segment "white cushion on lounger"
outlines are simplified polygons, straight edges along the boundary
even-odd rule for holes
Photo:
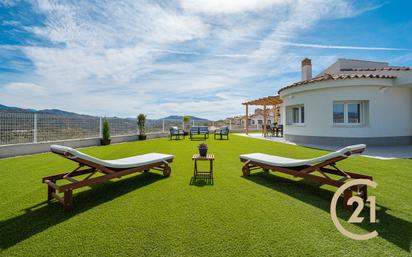
[[[285,167],[294,167],[306,165],[310,165],[328,160],[337,157],[341,156],[346,157],[345,153],[349,152],[353,153],[354,151],[366,149],[366,145],[362,144],[356,145],[348,146],[339,150],[325,155],[317,158],[307,159],[295,159],[282,157],[271,155],[260,153],[254,153],[241,155],[240,158],[247,160],[253,161],[254,162],[261,163],[274,166]]]
[[[75,159],[76,157],[93,162],[106,167],[111,168],[120,169],[137,167],[155,163],[163,161],[171,161],[175,156],[171,155],[156,153],[151,153],[130,157],[120,159],[112,160],[104,160],[96,158],[80,152],[72,148],[64,146],[56,145],[51,145],[51,151],[63,154],[67,153],[71,155],[70,159]]]

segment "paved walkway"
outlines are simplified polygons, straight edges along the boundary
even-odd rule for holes
[[[405,145],[403,146],[373,146],[367,147],[365,152],[361,155],[364,156],[378,159],[387,160],[405,158],[412,158],[412,145]],[[268,137],[264,138],[261,134],[251,134],[247,135],[243,133],[236,134],[236,135],[248,137],[257,139],[266,140],[283,143],[303,146],[313,148],[323,149],[324,150],[335,151],[343,147],[341,146],[330,146],[322,145],[302,144],[298,144],[288,141],[281,137]]]

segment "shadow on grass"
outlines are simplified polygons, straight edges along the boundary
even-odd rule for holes
[[[193,176],[190,181],[190,185],[198,186],[200,187],[208,185],[214,185],[214,179],[209,176],[199,176],[195,179]]]
[[[64,212],[60,203],[56,202],[47,203],[47,201],[42,202],[23,210],[22,214],[9,219],[0,221],[0,249],[6,249],[45,230],[66,220],[78,214],[88,210],[103,203],[110,201],[120,196],[155,182],[163,178],[162,175],[154,173],[144,173],[139,175],[123,179],[115,182],[110,181],[97,185],[93,186],[91,190],[83,191],[78,193],[74,193],[74,209],[70,212]],[[45,185],[44,189],[45,197],[47,189]]]
[[[190,137],[188,138],[192,141],[206,141],[210,138],[198,137],[194,137],[190,138]]]
[[[330,211],[330,205],[334,192],[320,188],[319,185],[304,181],[294,181],[271,174],[267,174],[263,172],[250,174],[252,175],[245,178],[260,185],[262,185],[295,198],[301,201],[316,207],[329,213]],[[379,223],[372,224],[365,222],[356,225],[368,231],[376,230],[379,234],[380,237],[396,245],[406,251],[410,252],[412,237],[412,223],[406,220],[404,220],[387,213],[388,208],[377,204],[376,217],[379,221]],[[348,220],[351,214],[351,213],[343,208],[343,203],[341,200],[338,204],[337,209],[338,216],[344,220]],[[369,207],[365,206],[362,212],[366,222],[368,220]]]

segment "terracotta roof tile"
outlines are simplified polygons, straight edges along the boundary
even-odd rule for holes
[[[372,78],[385,79],[392,79],[396,78],[396,76],[390,75],[368,74],[341,74],[337,75],[325,74],[325,75],[317,77],[314,78],[309,80],[297,82],[291,85],[282,88],[278,91],[278,95],[283,90],[303,85],[317,82],[331,80],[352,79]]]

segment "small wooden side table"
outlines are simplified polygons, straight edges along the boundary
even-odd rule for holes
[[[192,158],[193,161],[194,159],[194,181],[200,175],[205,175],[209,177],[211,179],[213,179],[213,162],[215,159],[214,154],[208,154],[205,156],[201,156],[198,154],[194,154]],[[197,161],[209,161],[210,163],[210,167],[209,171],[199,171],[197,165]]]

